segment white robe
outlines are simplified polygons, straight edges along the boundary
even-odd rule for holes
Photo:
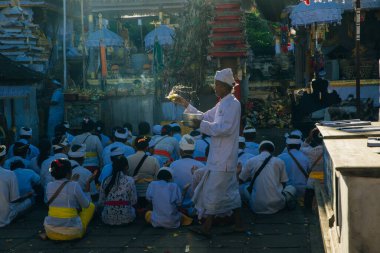
[[[241,201],[239,193],[239,185],[236,177],[236,173],[238,150],[238,144],[241,108],[240,103],[231,93],[220,101],[215,107],[203,114],[203,119],[200,125],[201,132],[211,136],[211,140],[209,154],[206,166],[208,170],[195,190],[193,200],[197,209],[202,213],[209,215],[216,215],[226,213],[234,209],[241,207]],[[192,113],[199,112],[197,109],[190,105],[184,111]]]

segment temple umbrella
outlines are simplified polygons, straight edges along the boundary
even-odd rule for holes
[[[101,43],[103,46],[110,47],[123,47],[124,45],[124,41],[122,37],[111,31],[106,28],[104,28],[90,33],[87,40],[86,41],[86,46],[89,47],[99,47]]]
[[[330,2],[326,0],[323,2],[318,2],[310,1],[310,5],[306,5],[303,1],[296,6],[292,10],[290,15],[291,21],[292,26],[304,26],[309,25],[315,23],[333,23],[340,22],[342,18],[342,13],[343,11],[340,5],[334,2]]]
[[[380,7],[380,1],[378,0],[361,0],[360,3],[361,10],[362,9],[379,9]],[[356,2],[355,0],[343,0],[345,1],[341,1],[340,5],[343,10],[354,10]]]
[[[173,29],[165,25],[160,25],[160,26],[156,28],[150,32],[146,35],[144,40],[145,44],[145,48],[148,50],[153,48],[155,44],[155,40],[157,39],[159,44],[162,46],[168,45],[172,45],[173,43],[173,38],[175,35],[175,33]]]

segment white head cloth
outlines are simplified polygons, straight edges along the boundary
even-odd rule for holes
[[[245,127],[243,131],[243,133],[256,133],[256,129],[254,127],[246,126]]]
[[[216,72],[214,79],[218,81],[220,81],[232,87],[233,85],[234,87],[235,82],[231,68],[227,68]]]
[[[301,145],[302,143],[302,139],[296,138],[289,138],[289,136],[286,140],[286,144],[289,145],[294,145],[292,144],[297,145]]]
[[[6,155],[6,150],[7,152],[6,146],[2,145],[0,146],[0,150],[3,150],[1,151],[0,152],[0,157],[2,157]]]
[[[177,123],[173,123],[169,124],[171,127],[179,127],[181,126]]]
[[[266,144],[270,144],[271,145],[275,148],[275,146],[273,142],[266,140],[262,141],[259,145],[259,150],[262,146],[262,145]]]
[[[57,150],[67,147],[69,144],[66,137],[62,139],[59,144],[56,144],[52,145],[53,150]]]
[[[80,148],[74,152],[71,148],[69,152],[68,151],[68,156],[74,158],[80,158],[85,156],[86,152],[86,144],[82,144]]]
[[[191,151],[195,149],[195,139],[191,136],[189,134],[185,134],[181,139],[179,143],[179,146],[181,150],[187,150]]]
[[[303,136],[303,135],[301,131],[297,129],[294,130],[289,133],[291,134],[287,133],[285,134],[285,138],[288,138],[290,135],[299,136],[302,140]]]
[[[67,129],[71,128],[70,127],[70,125],[68,121],[64,121],[63,124],[63,126]]]
[[[239,143],[245,143],[245,138],[241,136],[239,136]]]
[[[114,136],[117,138],[122,139],[127,139],[128,137],[128,130],[125,131],[125,133],[122,133],[117,130],[114,132]]]
[[[156,135],[160,135],[161,133],[162,126],[160,125],[154,125],[152,129],[153,134]]]
[[[161,171],[168,171],[172,176],[173,174],[173,172],[171,168],[167,167],[163,167],[159,169],[159,173]]]
[[[119,147],[114,147],[116,148],[111,149],[111,157],[122,155],[124,154],[124,150],[123,149]]]
[[[21,127],[19,133],[20,135],[31,136],[32,136],[32,129],[30,128],[25,127]]]

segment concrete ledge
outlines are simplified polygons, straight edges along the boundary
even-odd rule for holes
[[[336,253],[337,251],[336,249],[338,244],[335,236],[333,236],[333,232],[332,230],[335,220],[333,211],[330,207],[330,203],[328,199],[325,191],[318,181],[314,184],[315,196],[317,201],[318,207],[318,211],[320,224],[322,236],[324,248],[326,253]]]

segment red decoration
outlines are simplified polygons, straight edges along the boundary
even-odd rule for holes
[[[304,3],[309,6],[310,4],[310,0],[303,0]]]

